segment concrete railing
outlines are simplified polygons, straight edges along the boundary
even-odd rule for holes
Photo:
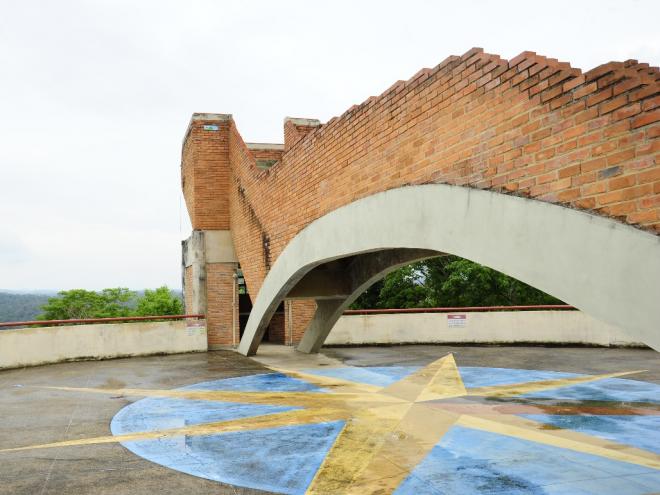
[[[127,323],[108,323],[0,330],[0,369],[39,365],[64,361],[104,359],[157,354],[168,354],[208,350],[205,320],[194,320],[162,321],[152,322],[142,321]]]
[[[357,345],[409,343],[504,344],[527,343],[534,344],[618,346],[644,346],[629,337],[623,330],[601,322],[579,311],[476,311],[472,311],[440,312],[399,312],[395,310],[379,311],[364,311],[360,314],[346,314],[339,319],[326,340],[325,345]]]

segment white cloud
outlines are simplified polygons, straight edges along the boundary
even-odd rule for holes
[[[607,1],[535,3],[478,1],[454,3],[413,0],[406,1],[262,2],[84,0],[55,2],[28,0],[0,5],[0,215],[4,246],[0,251],[0,286],[11,288],[51,288],[179,285],[179,240],[188,234],[188,219],[180,220],[179,159],[181,139],[192,111],[232,113],[247,141],[282,141],[282,119],[288,115],[326,120],[424,67],[431,67],[452,54],[460,54],[475,45],[508,58],[529,49],[588,69],[613,59],[637,58],[657,66],[660,61],[659,3],[654,1],[613,2]]]

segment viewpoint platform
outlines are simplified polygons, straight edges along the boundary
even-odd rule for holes
[[[60,364],[4,371],[0,376],[0,401],[3,405],[3,424],[0,428],[0,492],[14,495],[76,493],[115,494],[213,494],[304,493],[489,494],[650,494],[660,490],[660,363],[654,350],[585,348],[406,346],[325,349],[319,354],[303,354],[285,346],[263,345],[257,361],[229,351]]]

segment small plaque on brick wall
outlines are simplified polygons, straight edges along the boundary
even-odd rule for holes
[[[447,314],[447,326],[451,328],[460,327],[466,327],[467,321],[467,314]]]
[[[203,130],[208,131],[218,131],[219,129],[220,128],[216,125],[204,125],[203,128]]]

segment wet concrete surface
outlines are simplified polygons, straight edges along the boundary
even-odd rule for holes
[[[0,448],[5,448],[108,435],[111,418],[121,409],[140,398],[119,398],[79,393],[65,393],[39,388],[43,386],[102,387],[113,388],[124,387],[169,389],[208,380],[261,373],[266,368],[229,350],[215,352],[102,361],[66,363],[0,372]],[[173,471],[136,456],[119,444],[108,444],[43,450],[0,453],[0,493],[10,495],[85,494],[180,494],[184,493],[207,494],[241,494],[264,493],[225,485]]]
[[[206,353],[70,363],[4,371],[0,373],[0,449],[108,435],[110,422],[118,411],[140,397],[111,396],[51,390],[41,387],[57,387],[173,389],[206,381],[257,374],[268,370],[261,363],[229,351],[217,351]],[[95,445],[0,453],[0,493],[17,495],[77,493],[112,494],[176,494],[185,493],[208,494],[248,494],[265,492],[226,485],[181,473],[155,464],[135,455],[119,444]],[[322,350],[327,357],[356,367],[397,365],[402,366],[424,365],[451,351],[459,365],[499,368],[528,369],[593,374],[632,370],[649,370],[628,378],[660,384],[660,355],[652,350],[632,349],[508,347],[396,346],[392,347],[330,348]]]
[[[332,347],[323,349],[323,353],[328,357],[340,360],[347,366],[423,365],[446,353],[453,353],[459,366],[475,366],[556,371],[573,373],[598,374],[634,370],[649,370],[627,378],[660,384],[660,353],[650,349],[624,348],[559,347],[485,346],[468,346],[402,345],[401,346],[351,347]]]

